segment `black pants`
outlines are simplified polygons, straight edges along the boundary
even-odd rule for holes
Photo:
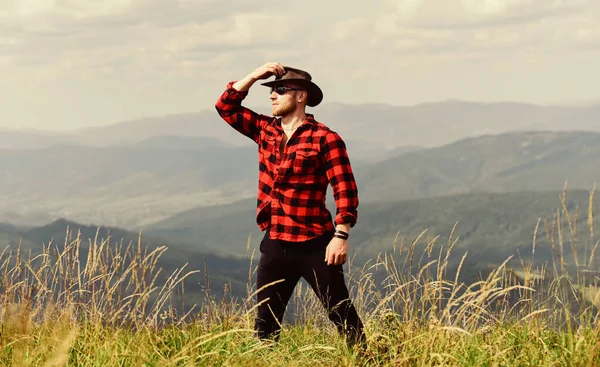
[[[328,265],[325,261],[325,250],[334,233],[328,233],[309,241],[298,243],[270,239],[268,229],[260,245],[261,254],[257,274],[257,289],[276,281],[284,279],[284,281],[271,285],[257,293],[257,303],[264,302],[257,307],[258,313],[255,324],[255,329],[259,338],[278,338],[280,331],[280,326],[289,300],[298,281],[303,277],[310,285],[327,311],[329,319],[335,324],[339,332],[346,337],[349,344],[364,341],[363,325],[349,297],[349,293],[345,282],[342,265]]]

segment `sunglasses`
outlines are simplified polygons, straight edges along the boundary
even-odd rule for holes
[[[271,90],[271,93],[275,92],[280,95],[282,95],[289,91],[295,90],[296,91],[302,91],[305,89],[299,88],[294,88],[282,86],[278,86],[274,87],[271,87],[270,92]]]

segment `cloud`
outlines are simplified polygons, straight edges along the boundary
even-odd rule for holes
[[[477,7],[473,8],[469,7],[464,8],[465,12],[453,17],[438,19],[431,21],[424,20],[415,22],[411,25],[417,28],[440,29],[473,29],[521,26],[533,23],[538,23],[550,18],[564,19],[574,14],[579,14],[585,10],[581,6],[576,4],[577,0],[572,3],[564,4],[554,3],[550,1],[538,2],[535,0],[526,1],[517,0],[510,2],[497,2],[502,5],[483,7],[486,11],[476,11]],[[535,7],[533,3],[539,3]],[[474,2],[476,0],[468,0]]]
[[[17,24],[25,32],[32,34],[41,33],[46,34],[54,32],[65,35],[71,32],[80,31],[86,32],[119,27],[129,27],[141,25],[146,25],[154,27],[170,27],[193,23],[198,24],[218,19],[225,19],[237,14],[250,13],[260,13],[267,8],[275,10],[280,9],[280,3],[273,0],[258,0],[250,2],[243,0],[230,0],[226,2],[215,0],[202,0],[198,1],[184,0],[105,0],[101,1],[93,0],[24,0],[22,5],[9,6],[3,17],[6,22]],[[7,0],[15,4],[22,4],[14,0]],[[27,4],[46,4],[33,6]]]
[[[520,19],[524,22],[536,21],[548,16],[564,16],[571,12],[583,12],[590,8],[599,8],[594,0],[464,0],[408,0],[404,1],[384,0],[386,14],[394,14],[402,24],[418,27],[422,26],[431,27],[440,26],[445,27],[454,25],[460,28],[472,26],[478,27],[488,22],[492,25],[501,25],[505,19],[509,25]]]
[[[360,31],[364,35],[366,29],[371,29],[371,37],[363,39],[367,42],[383,45],[402,53],[412,53],[448,56],[451,52],[467,54],[486,52],[490,55],[508,50],[521,51],[544,48],[548,50],[569,49],[577,46],[582,31],[589,38],[600,41],[594,29],[598,27],[600,16],[600,2],[589,0],[556,1],[550,0],[421,0],[399,1],[387,0],[382,10],[370,25],[361,24]]]
[[[12,28],[9,46],[0,41],[0,54],[11,55],[14,63],[22,66],[44,66],[65,67],[70,70],[77,67],[86,68],[110,68],[130,62],[130,66],[139,67],[141,63],[150,62],[159,67],[161,63],[168,63],[173,60],[183,59],[189,64],[190,58],[198,57],[199,61],[207,54],[217,58],[216,53],[229,52],[243,52],[248,49],[272,46],[286,34],[286,16],[273,19],[260,12],[265,6],[277,11],[278,5],[272,0],[254,1],[252,7],[248,1],[233,0],[228,2],[231,8],[222,6],[222,2],[214,0],[203,1],[121,0],[111,0],[106,3],[87,1],[79,2],[64,0],[32,8],[27,5],[12,7],[14,19],[3,26]],[[269,33],[270,44],[259,42],[265,32]]]
[[[284,5],[282,1],[210,0],[118,0],[94,1],[90,0],[22,1],[11,0],[0,20],[8,20],[0,26],[8,30],[6,40],[0,40],[0,55],[21,66],[54,66],[72,68],[112,68],[128,65],[137,68],[142,64],[153,64],[158,68],[166,67],[174,60],[180,60],[187,65],[215,64],[206,58],[235,64],[235,55],[248,54],[280,55],[288,53],[292,61],[303,54],[307,56],[320,55],[332,60],[353,50],[362,52],[369,59],[368,53],[386,53],[446,55],[454,51],[469,54],[473,52],[528,48],[545,44],[554,47],[554,42],[590,44],[597,37],[592,29],[579,41],[559,33],[583,27],[574,21],[597,3],[590,0],[431,0],[382,0],[377,7],[348,2],[345,7],[309,0],[302,5]]]

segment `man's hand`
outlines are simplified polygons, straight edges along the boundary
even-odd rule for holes
[[[268,62],[263,65],[257,68],[252,72],[242,79],[233,84],[233,88],[241,92],[249,90],[256,81],[262,79],[266,79],[273,75],[277,76],[277,77],[285,74],[285,69],[280,63],[276,62]]]
[[[348,253],[348,240],[344,240],[336,237],[333,237],[326,249],[325,260],[328,265],[343,265],[347,261]]]
[[[273,75],[277,77],[281,76],[285,74],[285,70],[282,64],[275,62],[268,62],[254,70],[251,75],[255,80],[266,79]]]

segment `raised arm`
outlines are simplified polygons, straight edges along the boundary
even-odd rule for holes
[[[228,83],[226,89],[217,101],[215,107],[220,116],[231,126],[239,132],[248,137],[259,144],[259,133],[264,124],[270,121],[271,117],[255,113],[254,111],[242,106],[242,102],[247,95],[249,90],[255,82],[261,79],[265,79],[273,75],[281,75],[285,72],[283,66],[278,63],[270,62],[259,67],[242,79],[235,82]]]

